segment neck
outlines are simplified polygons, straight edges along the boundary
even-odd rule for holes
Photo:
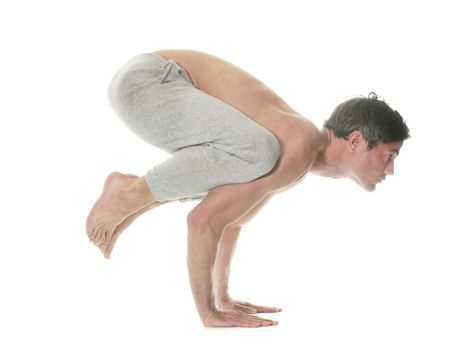
[[[322,176],[335,178],[344,177],[347,171],[341,164],[345,164],[342,160],[343,156],[341,140],[335,137],[331,130],[324,128],[321,133],[323,139],[323,143],[318,152],[317,157],[311,168],[311,172],[317,175]]]

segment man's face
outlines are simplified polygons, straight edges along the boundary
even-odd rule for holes
[[[394,175],[394,161],[398,154],[403,142],[384,143],[380,144],[368,151],[366,140],[362,139],[358,144],[353,155],[351,166],[351,178],[366,190],[369,191],[375,191],[376,185],[385,179],[387,175]]]

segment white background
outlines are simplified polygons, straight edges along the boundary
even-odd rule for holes
[[[80,1],[11,1],[0,4],[1,182],[2,227],[0,238],[0,349],[172,349],[192,347],[200,349],[470,349],[471,345],[469,189],[470,63],[469,12],[461,2],[335,1]],[[413,136],[406,142],[396,163],[396,174],[369,194],[351,182],[308,176],[301,184],[274,197],[257,217],[244,228],[234,260],[230,287],[234,298],[284,308],[282,313],[266,315],[279,321],[279,326],[255,329],[209,329],[202,326],[193,303],[186,270],[186,215],[197,202],[173,203],[159,207],[139,218],[120,238],[110,260],[105,260],[85,235],[85,219],[100,192],[106,175],[113,170],[141,175],[169,155],[141,141],[124,126],[108,105],[106,87],[116,70],[135,54],[168,48],[186,48],[210,52],[241,66],[271,87],[296,110],[320,126],[338,103],[357,95],[366,95],[372,90],[403,115]]]

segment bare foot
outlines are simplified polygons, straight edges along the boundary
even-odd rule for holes
[[[104,184],[102,194],[95,203],[86,221],[86,231],[91,241],[98,246],[111,239],[111,235],[119,224],[124,221],[127,217],[155,201],[147,186],[143,182],[141,178],[116,172],[112,172],[107,177]]]
[[[161,202],[156,202],[149,205],[128,216],[120,223],[116,226],[115,230],[111,233],[111,237],[100,245],[100,248],[105,257],[109,259],[112,251],[117,240],[123,231],[138,217],[144,213],[162,204],[169,202],[170,201],[163,201]]]

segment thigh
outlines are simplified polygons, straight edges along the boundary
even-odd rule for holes
[[[224,102],[196,88],[193,84],[188,74],[172,60],[168,61],[152,54],[141,54],[132,59],[122,67],[112,80],[108,92],[109,98],[113,108],[127,126],[143,140],[168,152],[174,153],[183,148],[208,143],[213,143],[219,146],[222,150],[230,152],[233,146],[267,132],[264,128],[235,108]]]
[[[173,61],[168,61],[150,54],[145,53],[136,56],[126,62],[113,77],[108,87],[108,99],[113,110],[130,130],[143,140],[151,144],[162,148],[169,130],[177,125],[171,123],[172,116],[171,107],[183,99],[182,94],[192,90],[191,79],[181,72]],[[156,128],[162,125],[166,125],[166,129]],[[157,123],[160,118],[160,125]]]
[[[244,144],[252,144],[262,137],[269,131],[232,106],[194,87],[183,88],[174,83],[174,86],[162,86],[162,103],[153,117],[153,126],[155,134],[165,134],[165,146],[177,151],[185,147],[210,143],[223,150],[231,152],[234,146],[240,146]]]

